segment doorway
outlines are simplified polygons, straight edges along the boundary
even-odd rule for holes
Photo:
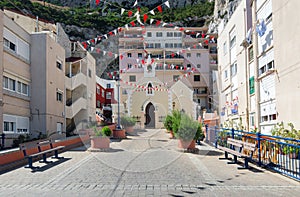
[[[146,107],[146,115],[145,113],[146,118],[145,127],[148,128],[155,128],[155,109],[154,105],[150,102]]]

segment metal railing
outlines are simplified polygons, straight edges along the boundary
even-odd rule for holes
[[[227,138],[232,138],[254,143],[256,144],[257,148],[252,158],[252,162],[256,164],[273,170],[277,172],[288,176],[295,179],[300,180],[300,141],[292,138],[287,138],[262,134],[258,132],[256,133],[239,130],[206,126],[206,142],[213,146],[217,147],[217,145],[222,146],[227,146]]]

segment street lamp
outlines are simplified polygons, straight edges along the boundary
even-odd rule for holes
[[[120,121],[120,80],[118,76],[115,78],[115,79],[117,83],[117,98],[118,106],[117,123],[116,130],[121,130]]]

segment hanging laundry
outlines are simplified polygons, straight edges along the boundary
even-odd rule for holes
[[[261,22],[256,25],[256,31],[261,38],[265,33],[266,31],[266,27],[265,22],[263,19]]]

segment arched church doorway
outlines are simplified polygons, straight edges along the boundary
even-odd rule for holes
[[[150,102],[146,107],[146,115],[145,113],[146,118],[145,127],[148,128],[155,128],[155,109],[154,105]]]

